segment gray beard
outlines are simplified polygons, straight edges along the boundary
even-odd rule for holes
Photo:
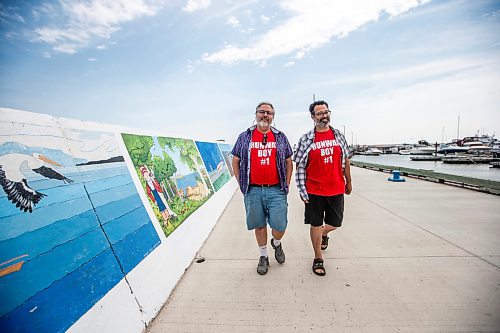
[[[270,125],[269,121],[263,120],[259,120],[261,121],[257,121],[258,126],[263,127],[269,127]]]

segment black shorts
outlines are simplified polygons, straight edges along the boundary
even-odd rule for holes
[[[342,194],[331,196],[322,196],[311,194],[309,194],[309,202],[305,204],[305,224],[309,224],[316,227],[323,226],[323,222],[334,227],[340,227],[342,224],[344,209],[344,195]]]

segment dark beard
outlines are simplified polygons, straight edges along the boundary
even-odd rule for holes
[[[329,119],[322,119],[318,121],[315,121],[315,125],[321,128],[325,128],[329,127]],[[323,120],[327,120],[328,121],[323,121]]]

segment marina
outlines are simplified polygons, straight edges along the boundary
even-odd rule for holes
[[[418,143],[412,144],[405,143],[401,144],[360,145],[353,146],[353,150],[356,155],[375,156],[386,154],[411,155],[415,157],[411,159],[415,161],[430,160],[439,161],[438,157],[445,157],[449,156],[462,158],[461,163],[465,164],[467,160],[471,163],[480,163],[481,159],[477,160],[476,157],[488,157],[493,158],[493,162],[498,161],[494,158],[500,158],[500,141],[493,135],[481,135],[477,134],[474,136],[468,136],[461,139],[454,139],[450,142],[442,143],[430,143],[425,140],[419,140]],[[434,159],[428,158],[424,158],[431,155]]]
[[[353,166],[384,172],[393,173],[397,173],[399,179],[399,174],[429,181],[452,185],[475,190],[492,194],[500,195],[500,182],[496,181],[480,179],[436,172],[429,170],[407,168],[363,162],[352,161],[351,163]]]
[[[500,182],[500,169],[491,167],[491,165],[487,163],[460,164],[444,163],[441,161],[421,160],[419,161],[411,160],[412,155],[386,154],[376,156],[370,156],[356,155],[352,157],[352,162],[363,162],[380,165],[389,166],[393,168],[403,168],[440,173],[445,174],[479,179],[484,180],[488,180]]]

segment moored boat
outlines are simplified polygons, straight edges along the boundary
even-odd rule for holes
[[[370,148],[365,151],[359,153],[360,155],[371,156],[378,156],[383,153],[380,149],[372,147],[373,148]]]
[[[445,154],[443,155],[451,154],[462,153],[466,153],[469,149],[469,147],[463,147],[453,143],[454,144],[447,144],[441,145],[437,152],[440,154]]]
[[[430,146],[416,146],[411,149],[409,153],[411,155],[431,155],[435,152],[435,148]]]

